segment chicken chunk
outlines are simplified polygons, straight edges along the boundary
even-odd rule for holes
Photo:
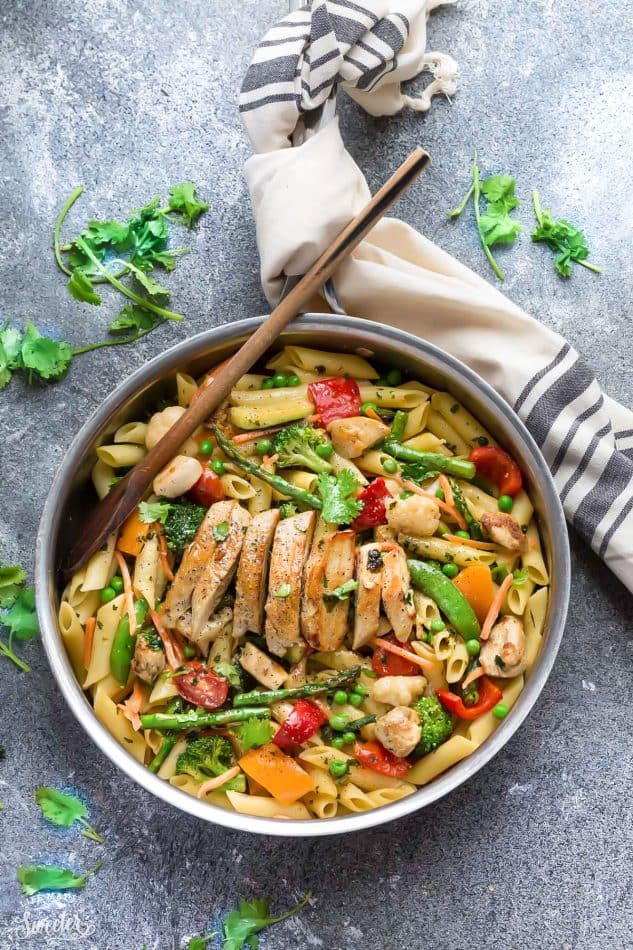
[[[370,695],[373,700],[393,706],[409,706],[424,693],[427,683],[425,676],[415,676],[394,675],[381,677],[374,681],[370,688]]]
[[[397,534],[402,533],[418,537],[427,537],[433,535],[437,529],[440,519],[440,509],[436,502],[433,498],[416,494],[412,494],[405,498],[399,498],[387,505],[387,519],[389,527]]]
[[[377,420],[363,416],[358,416],[339,419],[335,420],[328,425],[327,429],[332,441],[334,449],[341,456],[348,459],[356,458],[385,437],[389,431],[389,427]]]
[[[164,621],[167,627],[177,629],[191,640],[198,640],[207,621],[218,605],[233,578],[244,537],[244,533],[251,520],[251,515],[236,501],[220,501],[210,507],[192,543],[185,552],[174,581],[165,599]],[[190,626],[186,627],[185,622],[190,616]]]
[[[159,643],[154,643],[152,637],[147,637],[140,633],[137,637],[131,666],[135,674],[144,682],[153,683],[165,668],[165,654]]]
[[[239,661],[241,666],[260,683],[269,689],[274,690],[282,686],[286,680],[288,675],[287,670],[252,643],[247,643],[241,653]]]
[[[360,548],[357,558],[357,575],[358,587],[356,591],[354,623],[353,650],[358,649],[366,644],[378,633],[380,621],[380,610],[383,561],[379,543],[367,543]]]
[[[501,618],[493,627],[489,638],[482,646],[479,658],[482,667],[487,675],[507,678],[516,676],[525,670],[525,662],[526,640],[523,624],[518,618],[509,615]]]
[[[233,632],[234,638],[240,638],[248,631],[258,634],[262,633],[264,625],[264,607],[266,596],[269,555],[280,514],[278,508],[262,512],[254,517],[245,534],[237,572]]]
[[[405,706],[396,706],[377,720],[375,728],[375,736],[387,750],[399,757],[403,758],[411,754],[421,739],[421,729],[419,716],[415,710]]]
[[[316,520],[316,511],[308,511],[280,521],[275,532],[270,563],[267,600],[265,606],[265,634],[269,652],[282,657],[288,648],[301,641],[300,624],[300,613],[304,566],[309,552]]]
[[[526,550],[526,540],[518,521],[509,514],[498,512],[485,512],[481,518],[482,527],[490,539],[495,543],[510,550]]]
[[[337,650],[342,644],[347,634],[350,599],[339,600],[332,596],[332,591],[353,579],[355,556],[355,533],[351,531],[333,531],[326,529],[322,535],[315,539],[306,566],[304,588],[301,607],[301,628],[303,636],[311,646],[320,651]]]
[[[384,551],[381,589],[383,606],[397,639],[404,642],[410,638],[415,617],[415,609],[410,582],[410,575],[404,551],[398,546],[389,545],[391,549]]]
[[[215,641],[228,625],[232,623],[233,610],[230,606],[226,606],[216,612],[211,616],[197,636],[192,636],[192,619],[190,610],[175,624],[173,628],[191,641],[202,655],[207,655],[210,644]]]

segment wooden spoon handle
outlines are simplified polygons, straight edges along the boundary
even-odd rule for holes
[[[103,544],[110,533],[118,528],[142,498],[150,482],[175,455],[178,449],[227,397],[236,383],[270,347],[307,300],[320,288],[430,161],[427,152],[417,147],[359,213],[338,235],[297,284],[275,308],[267,319],[228,362],[222,365],[187,410],[138,464],[116,485],[87,518],[67,559],[66,571],[73,572]]]

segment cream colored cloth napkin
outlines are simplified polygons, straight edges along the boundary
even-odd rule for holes
[[[335,275],[336,289],[348,313],[397,326],[450,352],[483,377],[518,412],[539,445],[552,472],[568,521],[629,589],[633,591],[633,413],[604,394],[590,369],[561,337],[533,319],[492,286],[406,224],[394,219],[383,219]],[[344,147],[336,119],[298,148],[289,148],[287,135],[280,142],[279,131],[288,120],[286,101],[264,105],[269,118],[277,107],[284,112],[284,121],[275,122],[269,139],[258,121],[253,141],[260,152],[246,162],[245,173],[253,203],[264,291],[272,305],[279,299],[286,276],[301,274],[368,199],[369,191],[362,173]],[[392,18],[401,6],[399,0],[378,4],[365,2],[361,8],[390,8]],[[387,95],[386,108],[403,105],[395,86]],[[341,8],[339,4],[319,1],[314,10]],[[308,43],[301,55],[314,63],[314,48]],[[376,112],[381,100],[368,93]],[[246,126],[250,133],[254,128],[252,115]],[[299,12],[309,17],[310,7]],[[417,63],[423,61],[417,48]]]

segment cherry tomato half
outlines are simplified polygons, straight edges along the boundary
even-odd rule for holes
[[[419,666],[397,655],[387,652],[379,647],[376,647],[373,654],[372,661],[372,668],[378,677],[400,675],[408,676],[415,675],[419,675],[420,671]],[[402,643],[392,633],[389,636],[382,638],[405,650],[412,653],[414,652],[410,644],[406,642]]]
[[[499,490],[500,495],[508,495],[513,497],[522,489],[522,478],[520,469],[512,457],[502,449],[493,446],[475,447],[469,455],[469,460],[474,463],[478,474],[495,485]]]
[[[203,507],[209,507],[214,503],[224,499],[224,491],[219,476],[207,468],[204,468],[202,474],[198,480],[189,491],[186,496],[193,502]]]
[[[410,768],[410,764],[404,759],[398,757],[386,749],[380,742],[373,741],[362,743],[356,743],[354,747],[354,754],[360,765],[383,775],[400,778],[406,776]]]
[[[213,710],[223,705],[227,698],[229,689],[229,683],[225,678],[207,670],[200,662],[195,661],[187,664],[189,671],[181,675],[173,677],[173,681],[179,693],[187,702],[206,709]]]

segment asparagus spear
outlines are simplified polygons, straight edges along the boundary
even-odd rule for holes
[[[410,448],[394,440],[389,435],[382,444],[381,448],[387,454],[402,462],[419,464],[430,471],[447,473],[468,480],[474,479],[476,472],[475,465],[466,459],[441,455],[437,453],[424,452]]]
[[[461,488],[458,483],[454,478],[449,478],[449,483],[452,490],[455,508],[461,513],[465,520],[472,538],[476,540],[483,540],[483,533],[480,524],[472,513],[463,495]]]
[[[399,409],[395,414],[392,423],[390,433],[388,438],[397,442],[400,442],[403,436],[407,421],[407,413]]]
[[[166,733],[160,746],[156,754],[149,765],[149,770],[154,773],[158,772],[167,757],[175,745],[179,735],[177,731],[170,733]],[[167,714],[181,713],[183,707],[182,700],[178,697],[169,704],[166,711]]]
[[[361,666],[356,666],[339,673],[330,679],[322,682],[310,683],[299,687],[273,690],[261,692],[254,691],[237,695],[234,699],[234,706],[239,707],[247,705],[267,705],[282,700],[300,698],[306,698],[334,691],[347,685],[357,678],[361,670]]]
[[[270,719],[270,710],[258,707],[254,708],[227,709],[214,712],[210,712],[203,710],[194,710],[183,713],[150,713],[142,715],[140,719],[143,728],[164,731],[176,730],[181,731],[198,728],[210,728],[230,723],[243,721],[251,717],[262,719]]]
[[[264,482],[279,492],[310,508],[318,510],[322,508],[321,498],[293,485],[278,475],[269,472],[241,454],[231,442],[215,427],[214,432],[218,445],[228,457],[234,461],[240,468]]]

